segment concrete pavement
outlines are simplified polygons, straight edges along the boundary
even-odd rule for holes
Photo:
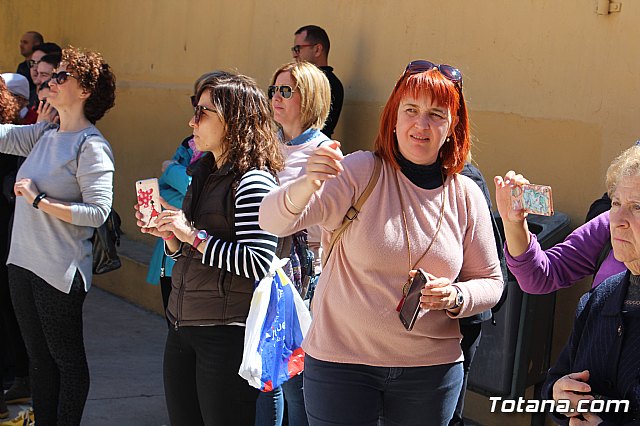
[[[82,421],[81,426],[169,426],[168,416],[165,404],[162,373],[162,360],[167,329],[166,321],[156,313],[149,312],[103,290],[94,286],[89,290],[84,307],[84,332],[87,355],[91,378],[91,385]],[[10,405],[11,418],[15,417],[19,411],[28,407],[24,405]],[[470,421],[471,425],[478,425]]]
[[[162,361],[167,329],[166,321],[157,314],[148,312],[102,290],[94,287],[88,293],[84,308],[85,328],[84,332],[91,377],[91,386],[82,424],[88,426],[155,426],[168,425],[168,416],[165,403],[162,373]]]
[[[81,426],[161,426],[169,424],[164,395],[162,372],[162,360],[167,328],[165,320],[157,314],[148,312],[94,286],[88,293],[84,307],[84,330],[86,350],[91,377],[91,385]],[[27,406],[11,405],[11,418]]]

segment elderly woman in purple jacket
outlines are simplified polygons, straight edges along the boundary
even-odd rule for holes
[[[611,245],[616,259],[624,264],[626,270],[609,278],[581,298],[578,306],[571,336],[556,363],[550,370],[542,390],[542,398],[556,403],[555,410],[549,411],[557,423],[572,425],[636,425],[640,423],[640,358],[637,353],[640,346],[640,147],[635,146],[626,150],[612,163],[607,172],[607,187],[611,200],[610,223]]]
[[[511,188],[528,182],[525,178],[511,171],[504,177],[495,177],[497,204],[504,223],[506,240],[505,251],[508,265],[525,292],[541,294],[553,292],[597,271],[591,291],[583,296],[578,305],[572,334],[556,363],[550,370],[542,391],[542,399],[555,403],[550,413],[557,423],[571,425],[609,425],[638,424],[640,420],[640,358],[636,355],[640,344],[640,189],[640,146],[634,146],[621,154],[607,170],[607,188],[612,200],[612,210],[596,217],[576,230],[563,242],[544,252],[528,229],[524,213],[511,208],[509,193]],[[602,262],[604,248],[609,244],[613,249]]]

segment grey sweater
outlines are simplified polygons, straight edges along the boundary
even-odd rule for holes
[[[59,132],[57,126],[45,123],[26,126],[0,125],[0,152],[28,157],[17,173],[17,179],[31,178],[39,190],[54,199],[72,203],[72,223],[67,223],[32,206],[21,197],[17,197],[11,244],[7,264],[17,265],[34,273],[58,290],[69,293],[74,275],[78,269],[88,291],[92,276],[92,244],[90,240],[96,227],[105,222],[112,204],[114,163],[110,145],[96,127],[91,126],[77,132]]]

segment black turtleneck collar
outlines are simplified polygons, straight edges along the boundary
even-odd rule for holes
[[[442,165],[439,157],[436,162],[430,165],[421,165],[413,163],[402,156],[402,154],[398,151],[396,158],[400,166],[402,172],[412,183],[421,188],[426,189],[435,189],[441,186],[443,182]]]

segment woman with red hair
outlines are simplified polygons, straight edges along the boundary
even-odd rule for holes
[[[446,425],[453,413],[462,384],[463,372],[458,319],[479,313],[491,307],[499,300],[502,290],[502,279],[489,214],[484,197],[476,184],[460,174],[470,147],[468,117],[463,95],[461,74],[455,67],[414,60],[407,67],[395,86],[382,114],[379,133],[375,142],[375,153],[383,162],[376,184],[351,225],[342,235],[327,260],[319,280],[313,305],[314,320],[302,347],[306,350],[304,388],[307,414],[311,425],[377,425],[379,420],[388,425]],[[304,175],[271,192],[263,201],[260,210],[260,227],[279,235],[288,235],[317,223],[330,233],[339,228],[347,212],[364,191],[372,175],[376,159],[370,152],[357,152],[343,157],[338,141],[319,145],[308,159]],[[425,271],[428,281],[421,290],[419,318],[411,331],[406,330],[396,311],[403,302],[406,292],[419,267]]]

